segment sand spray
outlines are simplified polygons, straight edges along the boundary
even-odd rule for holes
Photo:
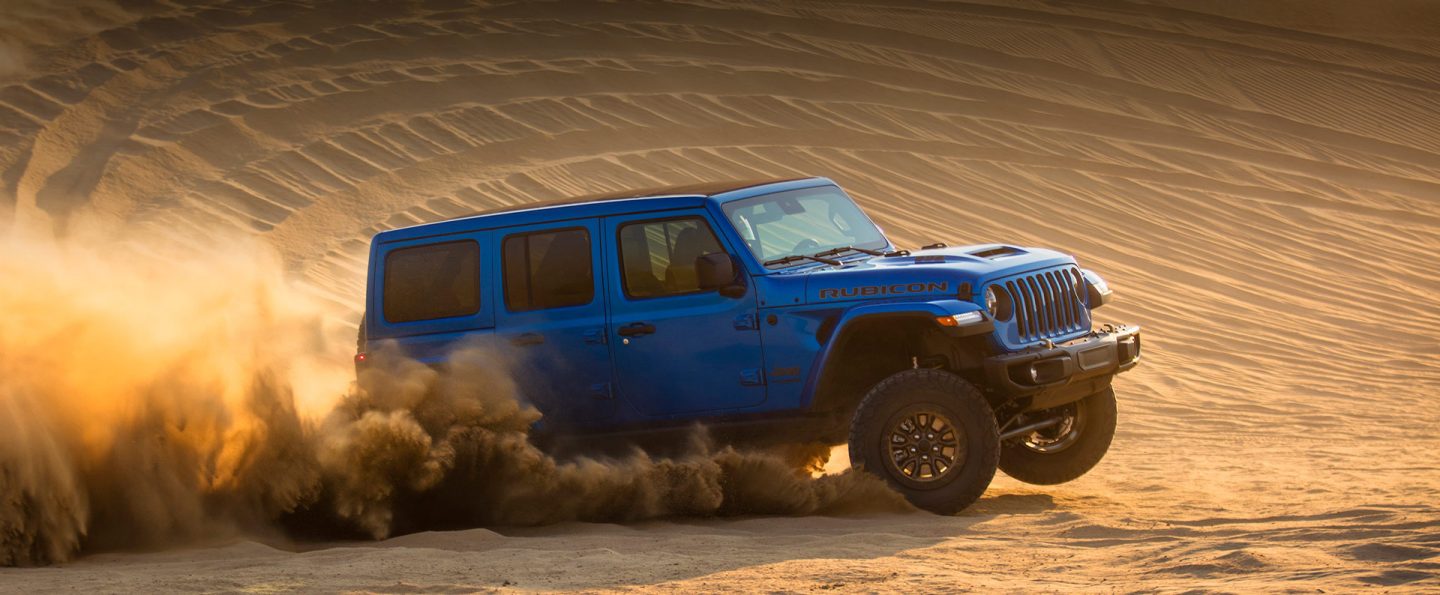
[[[353,342],[332,340],[324,328],[345,314],[288,279],[280,258],[259,240],[231,237],[178,259],[133,238],[58,240],[14,235],[0,242],[0,427],[0,565],[28,565],[64,561],[84,551],[168,546],[247,536],[284,539],[302,527],[326,537],[357,536],[376,538],[430,528],[749,514],[819,514],[908,509],[903,499],[870,476],[852,472],[814,477],[810,472],[824,463],[825,449],[794,447],[769,453],[717,448],[698,429],[679,453],[661,459],[642,452],[558,460],[535,447],[527,433],[541,414],[522,399],[504,355],[479,344],[460,345],[447,364],[437,368],[410,361],[392,349],[379,349],[372,367],[357,379],[349,360]]]

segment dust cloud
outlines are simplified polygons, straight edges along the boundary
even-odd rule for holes
[[[320,471],[309,443],[313,438],[295,407],[318,396],[295,394],[296,373],[322,377],[328,350],[321,332],[323,307],[283,280],[279,260],[252,240],[230,239],[203,259],[179,260],[144,254],[144,247],[126,239],[58,242],[16,235],[0,241],[0,450],[0,564],[26,564],[64,560],[83,547],[152,546],[255,527],[318,496]],[[344,391],[342,358],[329,366],[331,381]]]
[[[57,242],[16,236],[0,241],[0,421],[0,565],[30,565],[64,561],[84,551],[165,546],[244,535],[386,536],[425,528],[589,521],[624,521],[685,515],[820,514],[907,509],[901,498],[872,477],[851,473],[811,478],[819,450],[800,448],[781,453],[753,453],[714,447],[699,430],[679,456],[657,459],[637,450],[621,457],[556,460],[533,445],[527,432],[541,414],[522,401],[502,356],[480,344],[460,347],[445,367],[431,368],[384,349],[356,381],[345,342],[330,340],[335,308],[287,281],[279,258],[255,240],[229,238],[195,257],[175,260],[126,239]]]

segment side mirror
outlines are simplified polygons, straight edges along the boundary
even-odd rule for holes
[[[718,290],[721,295],[726,297],[737,298],[745,294],[746,288],[738,279],[736,263],[732,257],[724,253],[713,253],[697,257],[695,264],[699,287],[704,291]]]
[[[1082,275],[1087,289],[1089,306],[1091,310],[1101,307],[1110,301],[1112,296],[1112,291],[1104,280],[1096,273],[1088,269],[1082,269]]]

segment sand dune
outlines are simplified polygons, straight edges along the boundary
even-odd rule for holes
[[[288,269],[333,306],[332,333],[350,333],[363,289],[367,239],[378,230],[564,195],[704,180],[804,174],[828,175],[847,187],[899,244],[1006,242],[1063,248],[1104,274],[1120,296],[1099,318],[1146,325],[1146,363],[1117,382],[1123,421],[1108,460],[1081,481],[1041,491],[1001,477],[979,505],[954,519],[920,515],[592,525],[431,533],[289,551],[247,542],[191,551],[98,554],[61,567],[0,570],[0,590],[63,589],[606,589],[947,590],[951,588],[1325,590],[1381,585],[1440,589],[1440,408],[1440,49],[1440,7],[1422,2],[1343,3],[1035,2],[796,2],[330,3],[301,8],[285,2],[224,0],[207,3],[135,3],[96,21],[98,31],[48,46],[24,35],[24,67],[0,83],[0,215],[7,227],[73,229],[99,221],[158,237],[178,259],[217,229],[245,231],[279,248]]]

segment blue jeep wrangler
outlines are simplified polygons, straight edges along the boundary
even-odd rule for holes
[[[1117,423],[1112,377],[1136,365],[1141,350],[1138,327],[1093,326],[1091,313],[1112,295],[1104,280],[1061,252],[996,244],[958,247],[935,244],[913,251],[897,249],[840,187],[824,177],[671,187],[531,204],[377,234],[371,246],[367,296],[357,363],[380,342],[393,342],[409,357],[439,365],[457,341],[479,337],[523,354],[515,374],[525,396],[545,415],[535,430],[538,437],[610,442],[669,435],[701,423],[730,443],[849,443],[851,464],[882,477],[919,507],[945,514],[962,510],[985,492],[997,468],[1024,482],[1050,485],[1078,478],[1103,458]]]

